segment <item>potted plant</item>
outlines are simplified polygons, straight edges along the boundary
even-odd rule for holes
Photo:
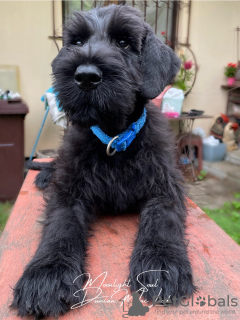
[[[236,64],[232,63],[228,63],[227,67],[225,67],[225,73],[224,73],[228,78],[228,85],[233,85],[233,84],[235,81],[235,76],[237,69]]]
[[[162,112],[167,113],[169,118],[170,117],[175,117],[180,115],[181,114],[182,106],[184,98],[184,93],[190,88],[189,86],[189,82],[191,81],[193,74],[192,69],[193,65],[192,61],[187,59],[185,55],[182,53],[180,53],[180,58],[182,62],[178,73],[174,80],[172,87],[164,94],[162,104]]]
[[[176,88],[183,90],[184,92],[188,90],[189,89],[188,82],[191,81],[191,80],[193,76],[192,68],[193,64],[191,60],[187,60],[186,56],[183,54],[182,53],[180,57],[182,61],[180,69],[178,74],[175,79],[173,86]]]
[[[161,107],[162,107],[162,112],[167,113],[169,118],[170,117],[176,117],[176,114],[179,115],[181,114],[182,106],[184,98],[184,93],[189,90],[190,86],[189,85],[193,76],[193,70],[192,72],[193,63],[191,60],[187,59],[186,55],[181,52],[180,54],[180,58],[182,62],[178,73],[174,80],[172,87],[164,94]]]

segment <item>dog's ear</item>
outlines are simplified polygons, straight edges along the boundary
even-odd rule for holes
[[[155,35],[153,31],[150,26],[146,25],[146,30],[147,32],[144,40],[143,40],[141,57],[142,79],[142,84],[140,88],[141,95],[148,99],[152,99],[158,96],[171,81],[174,78],[178,71],[181,63],[179,59],[171,48],[161,42]]]

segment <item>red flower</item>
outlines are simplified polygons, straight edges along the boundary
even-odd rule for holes
[[[184,69],[187,70],[191,69],[192,65],[193,65],[192,61],[188,60],[190,61],[185,61],[184,64]]]
[[[165,35],[167,33],[164,31],[160,33],[162,34],[160,35]]]
[[[226,66],[235,68],[236,66],[236,62],[235,64],[233,63],[228,63],[228,65]]]

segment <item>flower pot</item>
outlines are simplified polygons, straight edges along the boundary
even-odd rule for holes
[[[234,76],[233,78],[228,78],[228,85],[233,85],[235,81],[235,80]]]
[[[177,113],[179,116],[181,113],[184,96],[183,90],[175,88],[171,88],[164,94],[161,106],[161,111],[164,113],[168,113],[169,117],[176,117]]]

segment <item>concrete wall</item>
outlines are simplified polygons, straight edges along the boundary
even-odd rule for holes
[[[53,41],[48,39],[48,35],[52,35],[52,1],[0,1],[0,64],[18,65],[20,69],[20,83],[22,96],[29,106],[30,112],[26,117],[25,128],[25,155],[29,156],[42,121],[45,110],[40,98],[47,88],[51,86],[51,70],[50,63],[57,54],[57,50]],[[191,93],[184,102],[184,110],[195,109],[202,109],[207,114],[214,115],[225,111],[226,99],[226,92],[221,89],[221,84],[227,82],[223,74],[224,66],[229,62],[236,62],[236,34],[234,30],[240,23],[240,1],[194,1],[192,5],[190,40],[191,46],[196,55],[200,69],[199,70],[196,83]],[[49,115],[37,148],[42,149],[56,147],[59,143],[60,129],[51,122]],[[61,1],[55,1],[56,9],[56,28],[61,29]],[[209,131],[211,120],[199,120],[195,122],[195,126],[200,126]]]
[[[52,35],[52,1],[0,1],[0,64],[9,65],[18,65],[20,73],[20,92],[23,98],[29,106],[30,112],[26,117],[25,124],[25,155],[29,156],[45,113],[43,102],[40,101],[41,96],[51,85],[51,62],[57,54],[57,49],[53,41],[48,39],[48,36]],[[40,149],[53,148],[57,146],[59,142],[59,137],[61,134],[59,127],[53,124],[49,114],[37,148]],[[56,1],[56,9],[57,27],[60,27],[62,23],[61,18],[61,1]],[[61,45],[61,40],[58,44]]]

